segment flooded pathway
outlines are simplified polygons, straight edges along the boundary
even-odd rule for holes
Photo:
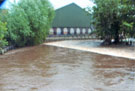
[[[14,50],[4,55],[0,56],[0,91],[135,91],[135,60],[131,60],[127,59],[108,56],[101,55],[77,50],[62,48],[40,45],[40,46],[24,48],[16,50]]]
[[[131,46],[117,45],[113,46],[115,45],[105,46],[104,46],[100,44],[104,41],[98,40],[66,40],[68,41],[63,41],[53,42],[45,43],[45,45],[48,45],[53,46],[66,48],[73,49],[81,50],[91,52],[100,54],[113,56],[118,57],[126,58],[130,59],[134,59],[135,61],[135,46]]]

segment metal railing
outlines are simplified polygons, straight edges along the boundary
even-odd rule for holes
[[[67,40],[86,40],[93,39],[97,39],[97,37],[96,36],[88,35],[51,35],[46,38],[46,42],[54,41]]]

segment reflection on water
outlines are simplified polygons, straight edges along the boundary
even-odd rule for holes
[[[113,57],[95,54],[87,52],[80,51],[69,49],[63,48],[51,47],[42,45],[40,46],[33,47],[18,49],[20,50],[14,50],[2,56],[0,56],[0,91],[135,91],[135,61],[131,60]]]

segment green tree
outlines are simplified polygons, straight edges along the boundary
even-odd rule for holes
[[[13,4],[13,5],[8,14],[6,18],[8,20],[6,20],[8,24],[7,26],[8,28],[7,40],[12,44],[15,44],[17,46],[21,46],[34,45],[38,44],[43,43],[45,39],[48,34],[54,15],[54,11],[52,6],[49,2],[48,0],[19,0],[21,1],[17,4]]]
[[[97,31],[97,34],[102,37],[105,41],[111,42],[111,39],[114,39],[115,41],[115,43],[119,43],[120,38],[120,34],[121,35],[124,33],[126,37],[129,33],[129,36],[131,36],[134,22],[133,20],[135,20],[133,16],[135,15],[134,10],[135,12],[135,7],[134,0],[132,3],[132,0],[93,0],[95,4],[95,6],[93,8],[93,14],[94,22],[93,22]],[[125,32],[124,30],[125,28]]]
[[[7,30],[6,25],[6,23],[3,23],[1,20],[0,22],[0,50],[3,46],[7,45],[7,41],[5,39],[5,34]]]
[[[121,4],[122,8],[121,9],[122,15],[121,19],[122,17],[121,29],[123,33],[125,36],[126,37],[135,37],[135,0],[121,0]]]

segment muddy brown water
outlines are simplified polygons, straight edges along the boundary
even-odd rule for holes
[[[4,55],[0,56],[0,91],[135,91],[135,60],[114,57],[101,55],[77,50],[62,48],[40,45],[40,46],[24,48],[16,50],[11,51],[7,53]]]

